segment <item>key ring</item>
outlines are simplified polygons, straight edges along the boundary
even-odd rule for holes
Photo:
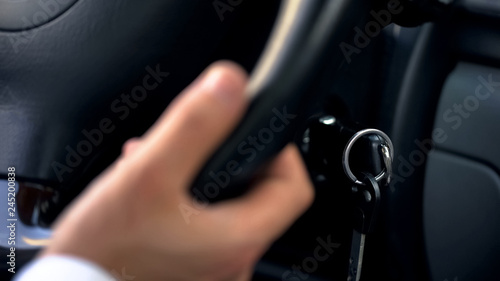
[[[365,185],[362,181],[358,180],[351,170],[349,162],[349,156],[352,148],[357,140],[366,135],[374,134],[380,136],[384,142],[382,145],[382,152],[384,163],[384,169],[374,178],[378,183],[381,179],[386,178],[389,183],[392,170],[391,164],[394,157],[394,148],[391,139],[383,132],[377,129],[364,129],[354,134],[349,140],[343,152],[342,162],[344,170],[347,176],[356,184],[361,185]]]

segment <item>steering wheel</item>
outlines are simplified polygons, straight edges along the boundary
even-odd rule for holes
[[[79,191],[79,181],[84,174],[104,168],[99,163],[107,162],[106,148],[119,146],[125,137],[138,132],[130,126],[143,128],[152,120],[141,120],[141,103],[151,95],[149,91],[159,88],[167,94],[151,98],[161,102],[161,106],[143,103],[157,115],[201,68],[199,62],[209,51],[195,49],[192,45],[206,39],[212,46],[215,40],[205,37],[197,38],[213,26],[196,30],[188,19],[198,15],[196,9],[207,5],[206,1],[152,1],[146,3],[79,1],[54,1],[39,9],[25,2],[0,2],[4,16],[0,22],[2,42],[0,73],[2,78],[1,126],[4,136],[0,141],[0,166],[4,176],[9,166],[16,166],[17,180],[47,185],[60,192],[59,205]],[[253,102],[239,126],[208,162],[193,185],[193,190],[214,202],[242,192],[242,188],[258,167],[282,149],[292,138],[297,125],[302,118],[300,111],[315,95],[308,93],[308,87],[319,70],[326,54],[342,59],[342,53],[336,48],[327,49],[339,44],[351,30],[364,1],[285,0],[282,4],[277,21],[266,48],[252,74],[247,91]],[[241,168],[241,172],[230,179],[231,187],[220,187],[213,183],[209,172],[224,171],[230,161],[236,161]],[[258,136],[265,144],[263,149],[249,151],[244,147],[249,136]],[[231,1],[220,7],[211,2],[218,13],[237,5],[243,1]],[[168,54],[166,66],[148,63],[164,53]],[[273,131],[271,122],[280,117],[286,126]],[[187,57],[178,58],[177,52],[190,46],[192,50]],[[22,25],[14,20],[20,17],[34,19],[27,25]],[[128,94],[120,93],[129,84],[133,85]],[[139,84],[132,83],[138,75],[143,77]],[[15,12],[10,14],[4,13],[9,9]]]
[[[169,103],[210,61],[210,54],[220,43],[228,27],[219,23],[244,0],[206,1],[145,0],[141,1],[52,0],[43,2],[0,1],[0,126],[2,133],[0,140],[0,173],[5,179],[9,167],[15,167],[19,187],[19,216],[28,225],[49,226],[61,211],[84,187],[95,176],[114,160],[125,139],[144,133]],[[280,151],[293,138],[296,128],[305,118],[301,113],[317,96],[309,90],[316,76],[321,70],[326,57],[339,65],[345,57],[337,46],[352,32],[355,25],[368,11],[371,1],[357,0],[284,0],[268,43],[251,76],[246,95],[252,98],[252,104],[236,129],[205,165],[193,183],[193,195],[203,200],[218,201],[245,192],[245,185],[259,167]],[[211,173],[224,172],[228,164],[234,162],[241,168],[239,174],[232,174],[225,185],[214,183]],[[260,150],[245,148],[250,136],[258,137],[264,145]],[[272,125],[279,118],[285,126],[278,128]],[[207,9],[215,12],[207,15]]]

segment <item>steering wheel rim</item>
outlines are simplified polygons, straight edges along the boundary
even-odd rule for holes
[[[355,1],[342,0],[328,1],[304,0],[300,1],[286,0],[282,5],[278,19],[268,44],[251,77],[247,93],[253,100],[250,108],[234,132],[214,154],[201,171],[193,183],[192,195],[201,202],[214,202],[233,197],[245,192],[248,187],[248,183],[258,168],[271,158],[292,140],[298,123],[303,119],[301,112],[314,96],[307,92],[316,75],[321,69],[330,47],[339,45],[353,28],[355,21],[346,19],[345,15],[351,15],[361,11],[363,0]],[[282,118],[288,116],[284,123],[284,129],[272,133],[270,142],[263,141],[265,147],[257,151],[249,158],[245,158],[244,148],[249,136],[259,136],[264,133],[272,131],[270,123],[276,118]],[[240,173],[225,173],[228,179],[224,185],[213,178],[214,173],[224,172],[228,163],[238,164]],[[344,58],[337,48],[329,55],[334,57],[334,62],[340,63]]]
[[[352,29],[356,20],[346,20],[345,15],[352,15],[354,11],[362,12],[358,5],[364,0],[349,1],[345,0],[326,1],[320,0],[284,0],[278,20],[265,51],[251,77],[247,92],[253,101],[243,120],[227,141],[218,149],[200,172],[199,176],[193,183],[193,192],[205,183],[211,181],[207,171],[213,171],[225,166],[228,161],[239,157],[237,148],[247,136],[264,128],[270,119],[277,116],[273,109],[286,109],[298,116],[302,106],[307,99],[306,95],[308,86],[312,83],[315,75],[321,68],[323,55],[327,52],[329,47],[338,45]],[[208,201],[217,201],[240,194],[245,191],[245,185],[260,165],[270,159],[292,140],[295,129],[302,117],[298,117],[291,122],[255,159],[243,167],[243,172],[231,181],[231,188],[226,188],[217,196]],[[67,157],[66,150],[62,155],[46,157],[26,166],[20,166],[20,181],[32,181],[50,186],[54,184],[54,176],[50,177],[45,176],[52,171],[50,164]],[[57,18],[45,25],[14,35],[0,31],[0,36],[7,38],[33,36],[31,45],[38,43],[37,39],[47,35],[47,40],[57,39],[47,32],[53,25],[60,29],[61,18]],[[21,79],[11,84],[12,88],[7,87],[9,80],[4,78],[0,83],[4,86],[2,94],[11,98],[4,101],[4,105],[13,106],[20,100],[13,89]],[[5,168],[14,164],[19,158],[8,154],[8,148],[13,146],[0,144],[4,154],[9,156],[0,161],[0,167]],[[78,181],[78,176],[65,182],[60,190],[70,198],[79,192],[69,188]],[[73,9],[82,9],[82,6],[91,5],[84,1],[78,1],[60,16],[68,20]],[[48,198],[50,204],[59,205],[52,214],[53,219],[62,208],[61,204],[66,202],[57,197]],[[40,142],[34,146],[33,151],[43,151],[42,147],[51,139],[42,137]],[[8,62],[4,65],[11,66],[15,64],[15,59],[6,60],[8,53],[5,48],[0,57]],[[333,54],[338,62],[344,60],[338,48]],[[42,246],[46,240],[32,240],[34,246]],[[97,89],[105,79],[97,78],[98,83],[89,89]],[[140,33],[147,31],[147,25],[135,29]],[[128,77],[138,76],[136,72],[126,71]],[[54,85],[55,90],[64,92],[66,88]],[[60,148],[44,151],[50,156],[56,149],[60,153]],[[53,128],[46,127],[48,136],[54,132]],[[127,64],[118,64],[113,61],[113,67],[123,67]],[[154,64],[147,73],[158,71]],[[154,55],[144,57],[142,61],[150,61]],[[36,166],[42,161],[49,161],[42,167]],[[21,65],[14,70],[26,68],[29,64]],[[26,50],[28,59],[33,59],[33,55]],[[93,105],[90,100],[85,100],[84,105]],[[30,159],[30,153],[26,152],[24,160]],[[71,116],[77,116],[82,111],[70,113]],[[37,81],[30,81],[28,86],[35,85]],[[79,120],[76,125],[82,127],[83,121]],[[60,142],[52,146],[65,147]],[[6,68],[0,69],[0,73],[7,73]],[[93,44],[87,52],[95,51]],[[97,156],[88,163],[100,160]],[[91,11],[81,17],[92,16]],[[50,68],[45,60],[45,71]],[[26,145],[33,145],[36,139],[31,141]],[[155,49],[155,55],[163,51]],[[84,31],[84,36],[89,36],[88,31]],[[142,14],[151,12],[139,10]],[[42,55],[54,54],[48,51]],[[18,76],[24,79],[28,74]],[[180,92],[181,88],[170,90]],[[70,79],[76,79],[73,75],[69,75]],[[38,79],[47,79],[47,75]],[[23,169],[30,172],[22,173]],[[94,80],[99,75],[93,75]],[[119,36],[126,36],[121,32]],[[104,73],[110,70],[104,69]]]

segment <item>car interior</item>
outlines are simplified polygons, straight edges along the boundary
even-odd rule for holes
[[[1,219],[16,219],[16,270],[32,260],[51,237],[50,227],[64,209],[84,188],[120,155],[123,142],[146,132],[172,100],[210,64],[223,59],[237,62],[251,74],[247,91],[253,102],[241,122],[194,179],[191,192],[198,199],[216,202],[244,194],[255,172],[292,141],[298,146],[317,194],[312,206],[284,235],[275,242],[256,265],[253,280],[353,280],[438,281],[500,280],[500,180],[500,0],[193,0],[187,1],[173,0],[5,0],[0,2],[0,169]],[[222,173],[231,159],[240,163],[243,173],[231,176],[230,184],[207,196],[207,187],[216,180],[210,171]],[[9,227],[0,229],[1,281],[14,277],[9,271]],[[7,199],[10,167],[15,167],[15,213],[11,216]],[[255,136],[263,146],[247,146],[249,136]],[[282,120],[283,126],[277,129],[270,120]],[[320,248],[325,255],[316,255]]]

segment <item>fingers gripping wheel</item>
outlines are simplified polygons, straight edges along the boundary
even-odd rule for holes
[[[65,1],[74,5],[58,6],[60,12],[32,26],[22,26],[22,32],[0,20],[1,57],[4,63],[0,64],[1,84],[9,85],[0,89],[0,124],[10,135],[0,140],[0,164],[4,172],[9,165],[15,165],[19,181],[45,186],[43,194],[50,194],[51,206],[36,219],[35,225],[49,226],[68,203],[98,174],[117,157],[119,145],[126,139],[144,132],[161,113],[174,96],[202,70],[213,46],[220,44],[215,35],[223,32],[217,16],[212,23],[202,11],[198,17],[190,14],[206,9],[206,1],[161,1],[147,0],[147,5],[134,1],[120,1],[120,7],[101,1]],[[247,94],[253,101],[241,123],[229,138],[205,165],[192,185],[194,195],[204,201],[214,201],[234,196],[243,192],[245,185],[258,167],[278,152],[292,139],[296,126],[303,118],[301,111],[314,96],[305,94],[321,67],[321,62],[331,55],[338,64],[344,58],[338,46],[352,32],[357,20],[366,15],[372,3],[366,0],[284,0],[278,21],[267,47],[251,78]],[[148,98],[139,106],[124,99],[147,77],[153,77],[158,95],[148,94]],[[190,46],[200,45],[201,40],[206,47],[188,56],[173,56]],[[139,13],[150,20],[129,21]],[[85,21],[89,17],[98,28],[89,28]],[[90,144],[91,149],[82,150],[82,144]],[[111,13],[115,18],[111,23],[108,19]]]
[[[312,0],[288,0],[283,2],[278,20],[265,51],[252,75],[246,94],[252,99],[252,103],[238,127],[206,164],[193,183],[192,194],[201,202],[212,202],[235,196],[244,192],[249,181],[259,166],[271,158],[292,140],[297,124],[304,118],[301,114],[308,101],[315,99],[307,90],[320,70],[326,55],[335,56],[332,60],[338,63],[344,58],[337,47],[352,30],[355,24],[354,19],[359,13],[363,13],[362,7],[367,6],[364,0],[332,0],[328,1]]]

